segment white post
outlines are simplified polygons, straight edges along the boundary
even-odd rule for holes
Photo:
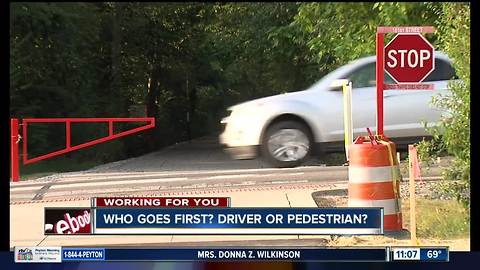
[[[344,125],[345,143],[346,159],[349,160],[348,153],[348,148],[351,142],[353,142],[353,137],[352,114],[352,82],[347,82],[349,81],[345,80],[343,82],[343,89],[344,111]]]

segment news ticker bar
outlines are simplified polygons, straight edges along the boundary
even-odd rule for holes
[[[317,248],[295,247],[269,248],[182,248],[91,248],[85,247],[81,248],[61,247],[15,247],[15,262],[19,263],[40,262],[97,261],[274,261],[305,262],[309,261],[316,262],[378,262],[401,261],[449,262],[449,249],[445,247],[422,247],[416,248],[412,247],[358,248]]]

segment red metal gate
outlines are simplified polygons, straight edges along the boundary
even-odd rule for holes
[[[155,127],[155,119],[152,117],[147,117],[143,118],[36,118],[24,119],[22,120],[23,150],[23,164],[25,165],[33,163],[83,148],[95,145],[104,142],[122,137],[148,129]],[[28,140],[28,123],[65,123],[66,135],[66,141],[65,148],[60,150],[32,158],[28,158],[27,140]],[[107,136],[73,146],[71,144],[71,123],[87,123],[108,123],[108,128],[109,132]],[[14,182],[19,181],[19,143],[22,138],[19,134],[19,128],[18,119],[11,119],[11,177]],[[114,122],[146,122],[148,124],[128,130],[116,133],[114,133]]]

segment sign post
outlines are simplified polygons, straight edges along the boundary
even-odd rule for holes
[[[388,89],[403,90],[433,90],[433,84],[424,84],[420,83],[435,69],[435,63],[434,48],[420,33],[432,33],[436,30],[430,26],[425,27],[421,26],[409,26],[407,27],[378,27],[376,38],[376,86],[377,108],[376,112],[377,136],[381,142],[386,138],[384,135],[384,118],[383,91]],[[411,241],[416,243],[415,210],[415,188],[411,160],[413,147],[409,147],[410,169],[410,211],[412,226]],[[394,193],[396,194],[397,206],[400,211],[400,218],[395,228],[402,227],[401,214],[401,208],[399,204],[400,197],[398,188],[394,186]],[[384,48],[384,35],[387,33],[396,33],[396,35]],[[387,72],[397,84],[384,84],[384,72]],[[395,144],[387,139],[382,143],[395,146]],[[393,167],[396,162],[391,162]]]
[[[401,90],[433,90],[433,84],[420,84],[435,68],[434,58],[434,48],[420,33],[433,33],[436,29],[431,26],[408,26],[406,27],[378,27],[376,38],[376,83],[377,109],[376,113],[377,135],[384,135],[383,91],[392,89]],[[384,37],[385,33],[396,33],[397,35],[384,47]],[[397,84],[384,84],[384,73],[385,71],[395,80]]]
[[[384,79],[384,60],[383,62],[384,56],[384,33],[382,33],[377,30],[376,55],[376,94],[377,102],[376,121],[377,127],[376,131],[377,135],[383,135],[384,133],[383,126],[384,128],[383,109],[383,91],[384,85],[383,87]]]

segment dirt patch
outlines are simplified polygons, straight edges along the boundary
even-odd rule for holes
[[[347,189],[334,189],[330,190],[325,190],[319,191],[312,193],[312,196],[314,200],[318,207],[344,207],[348,205]]]
[[[337,189],[317,191],[312,194],[312,197],[319,207],[343,207],[347,206],[348,189],[344,188],[345,189]],[[451,182],[449,181],[416,181],[416,194],[417,198],[432,199],[439,199],[444,200],[455,199],[438,191],[439,187],[446,182]],[[406,180],[400,183],[400,195],[402,199],[409,198],[409,184]]]
[[[328,242],[326,246],[344,247],[355,246],[412,246],[410,239],[401,240],[393,238],[382,236],[355,236],[345,237],[341,236]],[[439,239],[424,239],[420,238],[417,242],[417,246],[430,246],[434,247],[436,246],[449,247],[450,251],[470,251],[470,238],[452,239],[447,240]]]

